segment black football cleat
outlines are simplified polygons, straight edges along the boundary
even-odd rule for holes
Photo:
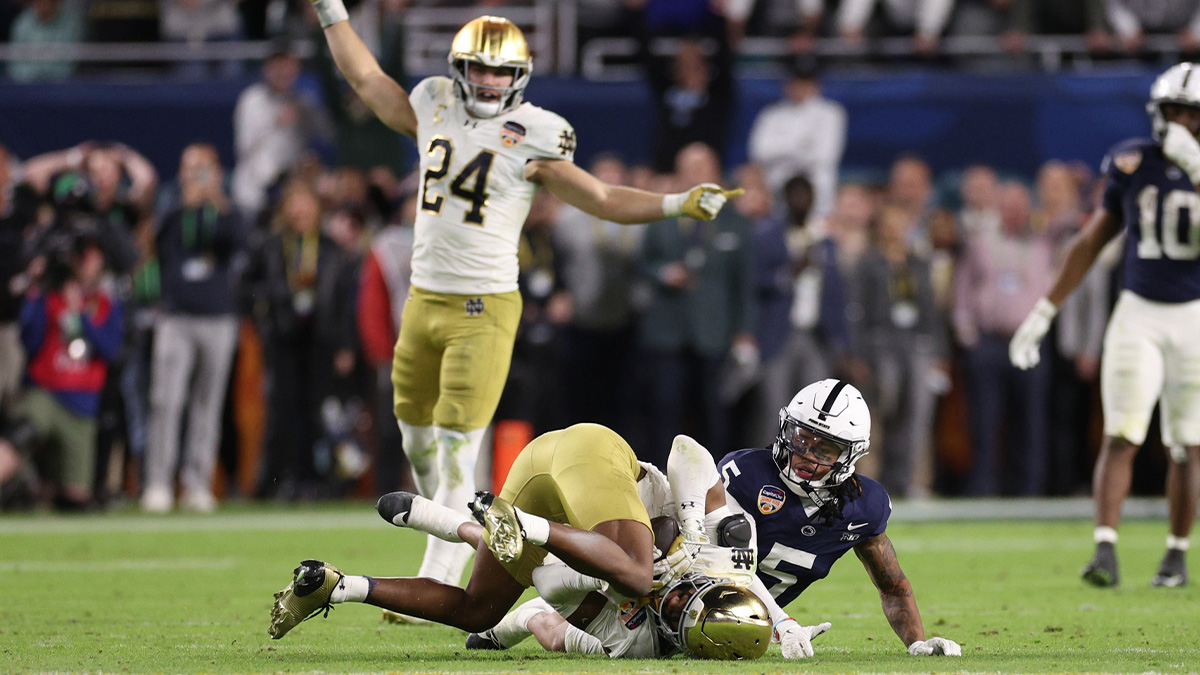
[[[1115,544],[1108,542],[1101,542],[1096,545],[1096,549],[1093,559],[1081,570],[1081,577],[1090,584],[1099,587],[1116,587],[1119,583],[1118,565],[1115,550]]]

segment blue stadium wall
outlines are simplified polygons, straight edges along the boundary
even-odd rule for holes
[[[990,163],[1004,171],[1030,176],[1045,159],[1079,159],[1096,166],[1109,146],[1126,137],[1147,134],[1149,125],[1143,107],[1154,72],[1133,68],[1092,74],[977,75],[960,73],[916,72],[828,77],[825,83],[826,95],[845,104],[849,115],[849,137],[843,167],[852,170],[882,171],[899,153],[914,152],[927,158],[937,171],[957,169],[974,162]],[[0,85],[0,140],[22,157],[92,139],[122,141],[145,153],[165,177],[174,176],[180,149],[193,139],[215,142],[227,163],[233,158],[232,113],[238,94],[251,80],[191,83],[122,83],[76,82],[68,84]],[[579,161],[584,163],[600,151],[615,151],[636,162],[647,158],[654,120],[648,88],[640,83],[609,84],[536,77],[526,98],[564,115],[579,131]],[[740,83],[739,106],[727,162],[732,165],[745,159],[745,140],[757,110],[779,97],[779,81],[746,79]]]

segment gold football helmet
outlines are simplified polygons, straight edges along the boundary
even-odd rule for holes
[[[661,591],[650,605],[657,630],[678,649],[694,657],[723,660],[757,659],[767,651],[772,635],[772,624],[766,605],[748,589],[725,580],[690,572]]]
[[[532,71],[532,59],[527,42],[521,30],[505,17],[482,16],[465,24],[455,36],[448,57],[450,74],[456,85],[456,90],[470,113],[476,117],[490,118],[512,109],[520,104]],[[513,78],[508,86],[485,85],[471,81],[468,70],[473,66],[511,69]]]

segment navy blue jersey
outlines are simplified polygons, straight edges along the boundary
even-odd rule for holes
[[[843,506],[843,518],[831,524],[821,524],[809,518],[799,496],[785,488],[769,449],[745,449],[726,455],[718,465],[727,492],[755,522],[757,533],[758,575],[781,607],[785,607],[812,583],[827,576],[834,563],[851,548],[884,532],[891,512],[890,500],[883,486],[872,479],[858,476],[864,492]]]
[[[1179,303],[1200,299],[1200,196],[1184,172],[1165,157],[1159,144],[1149,139],[1131,139],[1114,146],[1105,159],[1101,169],[1105,176],[1103,207],[1122,221],[1126,234],[1124,257],[1124,287],[1142,297],[1156,302]]]

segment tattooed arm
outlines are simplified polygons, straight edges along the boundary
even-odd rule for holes
[[[898,563],[894,548],[886,534],[881,534],[854,547],[854,551],[863,564],[879,592],[884,613],[893,630],[906,646],[924,639],[924,629],[911,585]]]

